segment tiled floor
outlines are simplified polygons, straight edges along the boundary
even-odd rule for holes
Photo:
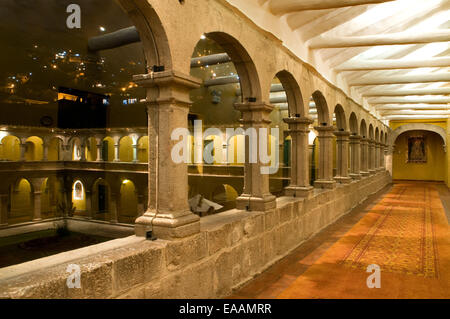
[[[391,187],[390,186],[383,189],[379,192],[371,196],[365,201],[343,217],[300,246],[287,256],[275,264],[232,295],[228,298],[235,299],[271,299],[277,296],[288,287],[316,261],[341,237],[345,234],[380,200],[383,195],[389,191]],[[449,196],[449,205],[450,203],[450,193]]]

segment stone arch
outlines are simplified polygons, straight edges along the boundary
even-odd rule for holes
[[[337,104],[335,108],[334,113],[336,117],[336,126],[338,130],[347,130],[346,116],[345,113],[344,109],[341,104]]]
[[[25,142],[26,143],[25,160],[28,161],[41,161],[43,158],[43,139],[37,136],[32,136],[28,138],[27,138]]]
[[[91,191],[92,193],[92,204],[93,210],[96,216],[96,219],[108,220],[107,216],[105,216],[109,211],[110,196],[111,190],[108,182],[105,178],[97,178],[93,184]]]
[[[380,140],[380,134],[379,129],[380,128],[376,127],[375,132],[375,141],[379,142]]]
[[[368,137],[367,126],[365,119],[363,119],[361,120],[360,129],[360,133],[361,137],[366,138]]]
[[[1,145],[2,153],[1,158],[10,161],[19,161],[21,156],[20,146],[21,142],[19,138],[17,136],[11,135],[6,135],[1,141]]]
[[[279,80],[286,94],[287,102],[288,106],[289,116],[296,116],[298,113],[300,117],[305,117],[306,112],[300,87],[293,75],[289,72],[285,70],[277,72],[276,76]]]
[[[370,139],[374,139],[374,129],[372,124],[369,124],[368,136]]]
[[[241,95],[244,102],[248,102],[250,98],[256,99],[256,102],[261,102],[262,97],[261,90],[260,81],[256,67],[248,52],[238,40],[229,34],[222,32],[210,32],[205,34],[205,36],[214,41],[222,47],[231,59],[235,67],[238,74],[241,88]]]
[[[317,90],[312,95],[312,97],[316,106],[317,110],[318,121],[319,125],[327,126],[331,124],[329,122],[330,116],[329,109],[326,100],[324,96],[321,92]]]
[[[33,220],[33,194],[34,192],[33,185],[28,179],[23,177],[18,177],[15,181],[11,186],[10,193],[10,197],[9,206],[10,215],[8,219],[8,224],[16,224],[25,222]]]
[[[358,120],[356,115],[353,111],[350,116],[349,123],[351,133],[354,134],[358,135],[359,131],[358,126]]]
[[[440,135],[444,142],[444,147],[446,150],[446,143],[447,145],[446,136],[446,130],[438,126],[432,124],[416,123],[409,123],[411,124],[406,124],[401,126],[396,129],[389,135],[389,139],[388,140],[390,145],[394,145],[396,140],[397,139],[399,135],[405,132],[415,130],[422,130],[434,132]]]
[[[146,1],[123,0],[119,0],[120,4],[132,21],[139,33],[144,49],[144,53],[147,61],[147,65],[151,66],[155,65],[160,66],[164,66],[166,70],[172,69],[172,56],[166,32],[162,22],[154,8]]]

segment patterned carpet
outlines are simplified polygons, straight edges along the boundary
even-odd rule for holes
[[[450,298],[450,231],[442,204],[434,183],[399,183],[357,224],[335,244],[313,265],[279,296],[279,298]],[[381,270],[381,288],[368,289],[366,282],[371,273],[366,272],[367,266],[377,264]]]

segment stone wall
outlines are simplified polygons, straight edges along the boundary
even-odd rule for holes
[[[134,236],[53,256],[25,264],[0,269],[0,297],[7,298],[214,298],[225,297],[287,254],[309,238],[344,215],[370,195],[377,192],[391,182],[391,176],[386,172],[380,172],[361,180],[339,185],[336,189],[316,190],[311,199],[281,197],[277,199],[277,208],[266,212],[249,212],[233,210],[201,219],[201,233],[184,239],[172,241],[157,240],[150,241]],[[66,281],[69,275],[66,271],[68,264],[78,264],[81,268],[81,289],[67,289]],[[30,263],[39,263],[40,269]],[[61,263],[54,263],[58,257]]]

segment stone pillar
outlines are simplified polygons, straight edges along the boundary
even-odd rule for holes
[[[8,203],[9,195],[7,194],[0,194],[0,227],[9,225],[8,224]]]
[[[368,157],[368,139],[364,137],[361,140],[360,147],[361,145],[361,169],[360,174],[363,176],[368,176],[369,174]]]
[[[31,180],[32,187],[33,191],[33,221],[37,221],[42,220],[42,215],[41,217],[42,210],[41,203],[42,185],[45,179],[46,178],[36,178]]]
[[[384,171],[384,154],[385,144],[383,143],[379,143],[379,165],[380,171]]]
[[[103,161],[102,154],[102,143],[96,145],[97,149],[96,161],[99,162]]]
[[[133,144],[132,146],[133,152],[133,158],[132,162],[134,163],[138,163],[139,162],[138,159],[138,146],[137,144]]]
[[[360,169],[361,161],[360,143],[361,137],[357,135],[356,136],[356,132],[355,135],[351,135],[350,138],[350,151],[351,155],[350,168],[350,177],[353,179],[357,180],[361,179],[361,173],[360,175],[361,167]]]
[[[333,136],[334,126],[318,126],[314,128],[318,131],[319,151],[319,156],[318,179],[314,182],[314,186],[320,188],[333,188],[336,186],[336,182],[333,178],[333,151],[332,147],[334,134]]]
[[[392,165],[393,157],[394,145],[387,145],[385,151],[385,166],[386,170],[391,174],[391,177],[393,173],[392,169],[393,169]]]
[[[334,178],[337,182],[342,183],[350,183],[352,179],[348,173],[348,157],[349,139],[350,133],[343,131],[337,131],[333,133],[336,137],[336,144],[337,150],[336,154],[337,168],[337,174],[335,178]]]
[[[80,161],[86,161],[86,146],[87,145],[83,144],[80,147],[80,155],[81,153]]]
[[[276,197],[271,194],[269,188],[269,174],[262,174],[261,169],[267,165],[260,162],[259,154],[252,154],[257,158],[256,163],[251,163],[250,156],[250,147],[251,139],[246,137],[245,148],[244,179],[244,188],[243,193],[236,199],[236,207],[239,209],[254,211],[266,211],[276,207]],[[269,116],[274,107],[263,103],[257,103],[249,102],[235,104],[235,108],[242,113],[242,123],[245,130],[252,128],[256,129],[257,135],[254,143],[258,143],[257,149],[259,150],[260,128],[266,128],[268,133],[267,142],[269,137],[269,127],[270,121]]]
[[[285,118],[283,121],[289,125],[289,132],[291,136],[291,178],[290,185],[284,189],[287,196],[302,197],[310,197],[314,189],[310,184],[310,152],[308,142],[309,131],[309,126],[313,121],[308,118]]]
[[[381,146],[380,151],[381,155],[380,162],[382,170],[385,171],[386,169],[386,161],[385,154],[386,156],[387,145],[383,143],[381,143]]]
[[[120,162],[120,155],[119,151],[120,145],[119,143],[115,144],[114,145],[114,160],[112,161],[116,162]]]
[[[368,144],[369,142],[369,157],[368,155],[369,172],[370,174],[374,174],[376,172],[375,167],[375,142],[373,139],[369,139]]]
[[[49,147],[48,143],[44,142],[43,145],[43,161],[48,161],[48,157]]]
[[[185,129],[187,133],[189,108],[192,103],[189,97],[190,90],[198,88],[201,82],[196,78],[171,70],[149,74],[135,76],[134,80],[138,85],[148,88],[148,100],[149,172],[148,176],[149,194],[148,210],[135,221],[136,236],[145,236],[150,229],[156,237],[164,239],[182,238],[198,233],[200,229],[199,217],[191,212],[188,202],[188,172],[186,160],[177,164],[172,158],[171,152],[174,146],[180,142],[179,140],[171,140],[171,135],[175,129]]]
[[[26,141],[25,143],[21,143],[20,146],[20,161],[25,161],[26,145]]]

